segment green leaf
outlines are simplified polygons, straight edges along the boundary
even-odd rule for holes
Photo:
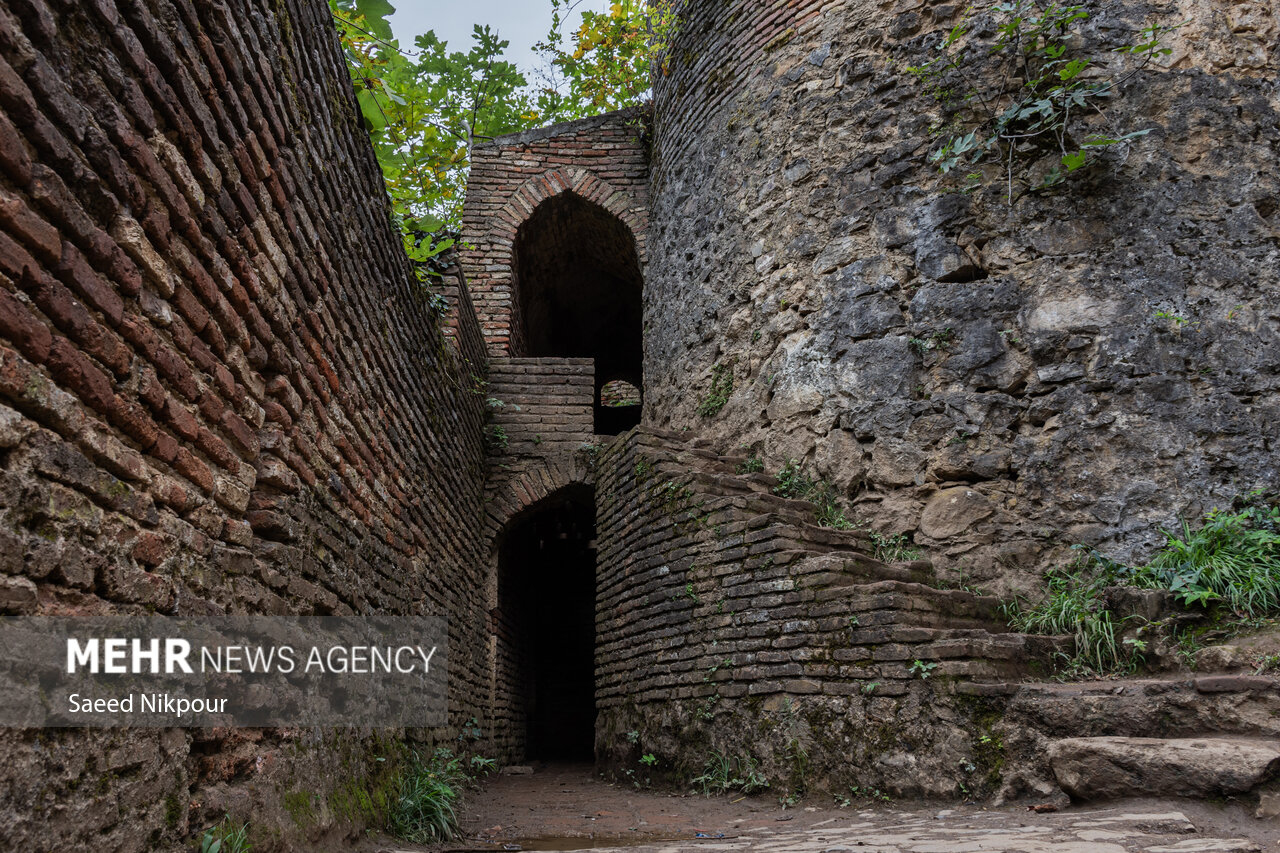
[[[376,94],[370,89],[362,89],[357,92],[357,98],[363,116],[370,127],[375,132],[383,131],[387,126],[387,119],[378,101]]]
[[[1089,60],[1084,60],[1076,59],[1070,61],[1065,67],[1059,70],[1058,74],[1061,80],[1065,82],[1072,80],[1085,70],[1090,64]]]
[[[355,10],[366,19],[366,28],[376,37],[388,41],[394,40],[394,36],[388,19],[395,13],[395,7],[387,0],[355,0]]]
[[[1069,172],[1073,172],[1085,166],[1087,161],[1087,155],[1085,151],[1081,150],[1076,152],[1066,154],[1061,159],[1062,164]]]

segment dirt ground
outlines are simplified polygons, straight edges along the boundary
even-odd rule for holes
[[[969,851],[1048,853],[1269,853],[1280,850],[1280,820],[1259,821],[1248,804],[1169,800],[1143,800],[1072,806],[1050,813],[1032,813],[1026,803],[990,809],[970,804],[901,801],[883,802],[857,801],[844,808],[817,796],[784,811],[773,796],[706,797],[637,790],[597,779],[589,765],[538,766],[533,774],[497,776],[467,798],[460,812],[463,837],[452,844],[427,848],[386,841],[369,849],[386,853],[420,851],[601,850],[624,848],[630,853],[662,853],[690,850],[812,851],[816,853],[954,853]]]

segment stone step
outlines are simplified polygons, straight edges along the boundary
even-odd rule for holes
[[[1211,737],[1191,738],[1160,738],[1103,736],[1071,738],[1054,741],[1048,746],[1048,762],[1059,785],[1075,800],[1108,800],[1139,796],[1216,797],[1248,793],[1280,775],[1280,742],[1273,740]]]
[[[1207,674],[1194,677],[1065,683],[1023,683],[1012,689],[1006,718],[1052,739],[1102,736],[1180,738],[1208,735],[1280,738],[1280,679],[1262,676],[1220,675]]]

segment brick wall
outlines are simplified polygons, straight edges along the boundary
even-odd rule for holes
[[[593,441],[593,406],[595,379],[592,359],[516,358],[495,358],[490,361],[488,396],[490,415],[488,430],[492,442],[496,441],[494,458],[510,464],[511,457],[555,457],[562,454],[571,454]]]
[[[648,212],[648,165],[644,111],[630,110],[500,138],[474,149],[462,230],[475,247],[462,252],[462,261],[490,353],[525,356],[515,295],[514,252],[518,229],[542,202],[568,191],[607,210],[626,224],[634,238],[639,261],[644,265]]]
[[[147,608],[187,615],[209,611],[338,612],[431,610],[451,616],[450,709],[456,720],[483,715],[487,640],[481,547],[484,411],[472,378],[483,373],[481,335],[455,268],[449,341],[407,268],[325,4],[319,0],[196,2],[192,0],[8,0],[0,4],[0,531],[0,608],[21,612],[53,606]],[[348,807],[374,761],[359,734],[336,740],[289,731],[174,730],[141,732],[6,732],[1,735],[0,847],[29,850],[186,848],[182,837],[229,812],[255,825],[255,850],[357,825],[370,816]],[[280,805],[286,795],[310,804],[304,821]]]
[[[778,793],[870,787],[902,793],[949,796],[998,784],[979,740],[999,712],[982,704],[991,682],[1016,679],[1046,662],[1056,647],[1049,638],[1009,634],[995,598],[935,588],[928,563],[886,565],[870,558],[866,534],[815,526],[813,505],[772,495],[772,477],[736,475],[734,459],[723,459],[670,433],[643,427],[601,451],[595,475],[598,543],[596,695],[597,701],[596,751],[600,762],[619,776],[651,772],[638,759],[649,752],[658,758],[657,775],[682,781],[698,776],[713,752],[754,761]],[[984,724],[975,713],[993,714]]]

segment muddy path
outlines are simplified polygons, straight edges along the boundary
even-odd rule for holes
[[[463,835],[452,844],[421,848],[385,839],[365,849],[390,853],[540,850],[620,850],[629,853],[676,853],[680,851],[793,851],[797,853],[963,853],[967,851],[1039,853],[1280,853],[1280,820],[1257,820],[1249,803],[1146,799],[1094,805],[1077,805],[1042,813],[1030,811],[1027,803],[987,809],[978,805],[913,801],[855,801],[846,807],[816,796],[784,810],[773,795],[706,797],[638,789],[598,779],[589,765],[538,766],[532,774],[496,776],[468,796],[459,812]]]

